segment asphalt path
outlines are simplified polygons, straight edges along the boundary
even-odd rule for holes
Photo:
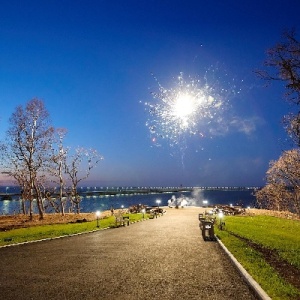
[[[199,210],[194,208],[184,208],[182,209],[169,209],[164,216],[115,229],[102,230],[92,233],[58,239],[2,248],[0,250],[0,299],[108,299],[112,300],[121,299],[255,299],[255,297],[217,242],[203,240],[200,231],[198,217]]]

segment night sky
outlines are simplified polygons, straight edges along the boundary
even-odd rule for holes
[[[267,50],[280,41],[284,30],[294,28],[300,32],[300,1],[281,1],[188,1],[76,1],[16,1],[0,1],[0,139],[4,139],[10,117],[17,105],[24,105],[31,99],[36,97],[43,100],[51,116],[53,126],[68,128],[68,133],[65,144],[74,148],[78,146],[97,149],[104,157],[85,184],[93,186],[217,186],[256,186],[264,184],[264,177],[270,161],[278,159],[282,151],[291,147],[281,122],[283,115],[292,109],[283,99],[284,90],[282,84],[278,82],[266,87],[265,82],[258,78],[254,71],[263,68]],[[200,114],[195,116],[197,128],[196,133],[183,132],[178,140],[174,138],[175,127],[158,128],[165,120],[149,113],[149,104],[159,101],[153,97],[161,85],[165,91],[176,90],[180,73],[187,82],[197,80],[199,89],[207,84],[222,103],[222,108],[209,120]],[[154,122],[157,126],[154,133],[148,125]]]

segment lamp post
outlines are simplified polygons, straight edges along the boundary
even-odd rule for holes
[[[219,217],[219,229],[222,230],[223,230],[224,226],[225,226],[225,222],[223,220],[224,215],[222,211],[220,211],[218,215]]]
[[[158,199],[157,201],[156,199],[156,202],[158,207],[156,216],[156,218],[158,214],[159,216],[160,211],[159,206],[161,202],[162,201]]]
[[[145,208],[144,208],[141,210],[143,214],[143,220],[144,218],[145,212]]]
[[[100,215],[100,211],[96,211],[97,224],[97,228],[101,227],[100,226],[99,219]]]

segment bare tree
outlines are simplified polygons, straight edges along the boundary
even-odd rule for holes
[[[65,147],[63,143],[64,138],[67,132],[67,130],[63,128],[57,128],[55,134],[56,132],[56,137],[57,141],[52,147],[52,153],[51,160],[49,168],[49,172],[53,177],[52,181],[59,185],[59,194],[58,198],[60,205],[60,210],[63,216],[65,214],[66,196],[66,183],[65,174],[66,162],[69,148]]]
[[[285,185],[279,184],[268,183],[266,186],[256,192],[256,198],[258,207],[267,209],[280,211],[285,210],[289,210],[290,196],[290,194]]]
[[[284,117],[284,122],[285,128],[288,134],[292,139],[293,143],[299,147],[300,147],[300,111],[299,107],[300,103],[300,43],[296,38],[295,30],[292,30],[284,32],[282,41],[267,51],[267,59],[265,62],[265,70],[256,71],[261,78],[269,82],[276,81],[284,82],[286,91],[285,95],[288,102],[295,105],[296,112],[292,112],[288,115]]]
[[[285,31],[283,34],[283,41],[271,48],[267,52],[267,59],[264,63],[268,70],[257,71],[258,75],[262,78],[266,80],[271,81],[275,80],[284,82],[286,90],[287,100],[297,105],[300,105],[300,42],[296,38],[296,34],[294,29],[290,31]]]
[[[265,70],[256,72],[261,78],[270,82],[278,81],[283,83],[285,87],[285,98],[292,105],[292,112],[283,117],[283,121],[285,129],[292,141],[298,148],[293,150],[285,151],[279,159],[270,163],[269,169],[267,172],[267,185],[256,194],[257,201],[269,208],[276,209],[290,209],[300,214],[300,205],[299,201],[300,195],[300,157],[299,153],[300,141],[300,53],[300,42],[297,40],[295,30],[290,30],[283,33],[282,41],[267,51],[267,58],[265,62]]]
[[[25,107],[19,106],[16,109],[9,120],[10,126],[7,132],[7,162],[12,164],[11,165],[7,164],[5,169],[10,170],[11,175],[15,178],[23,178],[23,183],[27,185],[23,190],[30,203],[29,213],[31,218],[33,213],[33,199],[36,199],[37,206],[40,217],[42,219],[44,215],[43,202],[43,194],[41,188],[41,180],[46,170],[46,165],[49,160],[50,148],[52,143],[54,128],[50,126],[49,115],[42,100],[37,99],[33,99],[27,103]]]
[[[33,99],[27,103],[26,107],[18,106],[10,119],[10,126],[7,132],[6,142],[0,144],[0,163],[2,167],[2,172],[15,179],[18,183],[22,190],[22,194],[23,212],[26,213],[25,201],[29,201],[29,209],[30,219],[33,215],[33,200],[36,199],[38,211],[41,219],[43,219],[45,209],[45,205],[50,206],[64,215],[67,197],[68,196],[77,213],[80,213],[80,198],[77,192],[77,187],[80,182],[88,178],[92,170],[103,157],[96,150],[81,148],[77,148],[73,155],[69,153],[70,149],[64,146],[65,129],[59,129],[55,130],[50,124],[49,115],[42,101],[37,99]],[[51,189],[49,182],[55,183],[59,185],[59,191],[58,202],[54,201],[49,192]],[[71,182],[71,191],[68,191],[66,186],[67,182]]]
[[[292,141],[297,147],[300,147],[300,112],[296,113],[291,113],[285,116],[284,115],[283,121],[285,129]]]
[[[267,172],[267,185],[261,190],[256,194],[257,199],[260,204],[264,204],[268,208],[280,210],[286,209],[291,210],[295,212],[300,215],[300,149],[292,149],[294,150],[285,151],[281,157],[277,161],[273,161],[270,163],[270,167]]]
[[[88,178],[92,170],[103,158],[96,150],[92,149],[88,149],[77,147],[73,155],[69,156],[65,167],[65,171],[68,176],[71,183],[71,200],[75,207],[77,213],[80,213],[80,203],[81,199],[77,191],[78,184],[82,181]]]

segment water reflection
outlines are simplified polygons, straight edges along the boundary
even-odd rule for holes
[[[11,201],[7,200],[3,200],[3,206],[2,210],[3,214],[8,214]]]
[[[18,200],[2,200],[4,201],[0,201],[0,213],[4,215],[9,214],[17,214],[21,212],[21,202]]]

